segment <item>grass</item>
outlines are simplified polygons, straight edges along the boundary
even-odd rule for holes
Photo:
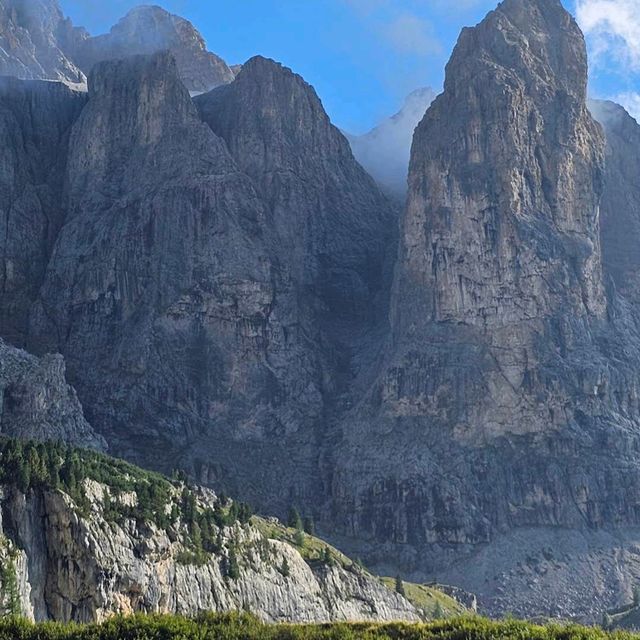
[[[606,632],[599,628],[560,624],[543,626],[513,620],[493,621],[478,617],[459,618],[422,624],[391,623],[383,624],[361,623],[341,623],[318,625],[268,625],[247,614],[207,614],[194,618],[164,615],[121,617],[112,618],[102,624],[82,625],[47,623],[36,625],[20,620],[0,620],[0,640],[383,640],[638,640],[640,636],[625,632]]]
[[[448,618],[462,616],[470,612],[465,607],[452,598],[436,588],[425,585],[407,582],[403,582],[406,598],[420,610],[423,611],[427,618],[434,618],[438,612],[442,618]],[[395,578],[384,577],[380,579],[389,589],[394,590],[395,586]]]
[[[254,516],[252,521],[262,534],[264,536],[269,539],[282,541],[296,548],[303,558],[309,562],[321,561],[328,548],[331,559],[346,568],[350,567],[354,564],[352,560],[335,548],[330,545],[325,541],[312,535],[304,533],[300,537],[300,533],[295,529],[274,521]]]

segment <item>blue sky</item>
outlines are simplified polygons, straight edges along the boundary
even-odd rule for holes
[[[496,0],[162,0],[158,4],[191,20],[204,35],[210,49],[232,63],[242,62],[256,53],[271,57],[291,67],[315,87],[332,119],[338,126],[355,133],[366,131],[383,118],[397,111],[407,93],[420,86],[442,87],[444,68],[462,26],[476,24],[496,4]],[[570,0],[569,9],[576,13],[587,32],[592,55],[591,92],[598,97],[617,97],[632,109],[636,106],[640,113],[640,0]],[[141,3],[131,0],[61,0],[63,9],[76,24],[85,25],[93,35],[104,32],[130,8]]]

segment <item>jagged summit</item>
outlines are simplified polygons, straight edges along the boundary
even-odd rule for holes
[[[187,20],[175,15],[156,5],[141,5],[131,10],[106,34],[93,37],[83,28],[74,27],[69,19],[65,19],[56,0],[0,0],[0,75],[11,75],[21,78],[58,80],[80,88],[85,87],[86,77],[97,62],[140,54],[150,54],[163,50],[170,50],[176,59],[182,80],[191,93],[201,93],[232,80],[235,74],[222,59],[207,50],[205,42],[198,30]]]
[[[65,20],[56,0],[0,0],[0,75],[8,75],[29,79],[49,79],[62,81],[81,87],[85,81],[85,76],[73,59],[73,51],[77,42],[87,35],[82,30],[74,29],[69,21]]]
[[[165,49],[171,51],[176,60],[182,80],[190,92],[204,92],[233,80],[234,74],[223,60],[214,54],[207,51],[204,39],[194,26],[187,20],[175,15],[156,5],[141,5],[133,9],[114,26],[108,34],[86,39],[78,49],[77,56],[79,63],[87,73],[96,62],[107,59],[119,58],[137,54],[149,54]]]

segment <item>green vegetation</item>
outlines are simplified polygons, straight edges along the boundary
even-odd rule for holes
[[[17,616],[22,615],[15,562],[16,558],[16,551],[8,540],[0,535],[0,615]]]
[[[639,636],[622,632],[610,633],[598,628],[591,628],[574,625],[555,625],[541,626],[512,620],[496,622],[477,617],[421,624],[390,623],[386,624],[361,623],[355,624],[342,623],[319,625],[266,625],[247,614],[233,613],[220,615],[208,614],[192,619],[175,616],[147,616],[141,615],[125,618],[117,617],[98,625],[67,625],[51,623],[35,625],[16,619],[0,620],[0,640],[611,640],[638,640]]]
[[[254,517],[253,522],[264,536],[269,539],[282,541],[294,546],[306,561],[311,564],[318,563],[329,565],[339,564],[344,568],[355,568],[356,564],[338,550],[330,546],[324,541],[312,535],[306,534],[300,529],[285,526],[272,519],[268,520],[258,517]]]
[[[173,480],[130,464],[93,451],[73,449],[60,443],[46,443],[24,442],[14,439],[0,439],[0,483],[26,493],[32,490],[60,490],[69,495],[81,516],[88,516],[92,507],[87,491],[87,481],[93,481],[105,487],[102,503],[102,516],[109,522],[123,523],[130,518],[140,523],[154,523],[159,529],[175,530],[186,548],[177,559],[184,564],[205,564],[212,554],[223,554],[222,529],[238,523],[247,524],[253,515],[250,507],[244,503],[232,502],[222,494],[213,504],[202,504],[195,489],[187,484],[184,474],[176,473]],[[238,572],[237,561],[227,556],[227,562],[231,565],[228,572],[230,578]]]
[[[416,584],[400,580],[404,592],[404,596],[421,611],[427,619],[444,619],[466,615],[470,612],[461,604],[435,587],[420,584]],[[385,577],[380,579],[389,589],[398,590],[398,578]]]

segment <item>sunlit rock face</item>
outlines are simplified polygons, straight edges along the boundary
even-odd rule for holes
[[[638,446],[638,344],[634,318],[606,297],[602,263],[600,210],[605,184],[605,137],[586,106],[587,63],[584,39],[573,19],[556,0],[506,0],[477,27],[463,31],[447,68],[444,92],[435,100],[415,132],[410,164],[408,202],[401,225],[400,248],[391,300],[391,333],[375,384],[344,420],[332,480],[333,505],[339,525],[383,567],[391,555],[418,577],[451,578],[485,596],[485,606],[492,611],[567,613],[562,607],[587,616],[625,592],[637,569],[630,564],[613,588],[603,589],[606,559],[592,572],[576,561],[555,572],[555,583],[542,577],[536,583],[520,569],[527,561],[518,548],[538,549],[532,556],[544,559],[540,540],[559,540],[565,527],[588,537],[582,560],[595,553],[591,532],[599,527],[637,526],[640,477],[635,453]],[[563,605],[537,588],[575,582],[583,587]],[[585,606],[584,592],[599,593]],[[494,565],[487,558],[503,558]]]
[[[86,82],[86,77],[73,59],[73,52],[77,44],[88,35],[81,29],[74,29],[70,22],[65,19],[56,0],[1,0],[0,5],[0,75],[5,75],[28,79],[50,79],[81,86]]]

